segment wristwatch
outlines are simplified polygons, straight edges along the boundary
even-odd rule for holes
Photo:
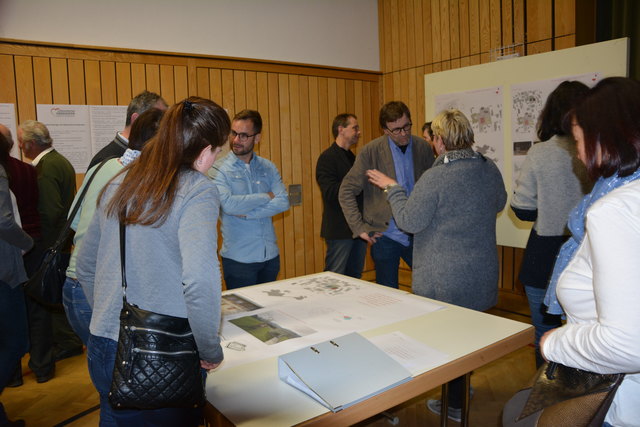
[[[391,183],[393,184],[388,184],[388,185],[384,187],[383,191],[386,193],[388,193],[389,189],[393,188],[394,187],[400,185],[397,183]]]

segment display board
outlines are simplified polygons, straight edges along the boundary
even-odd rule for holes
[[[579,80],[593,84],[603,77],[628,75],[628,39],[624,38],[589,45],[523,57],[507,59],[485,64],[425,75],[425,100],[426,121],[430,121],[441,108],[458,107],[468,116],[474,128],[477,149],[496,161],[502,173],[509,198],[506,209],[499,214],[497,222],[497,241],[499,245],[525,248],[532,223],[518,220],[509,206],[518,165],[528,146],[535,141],[522,136],[527,132],[534,135],[537,116],[549,92],[563,80]],[[481,142],[484,137],[487,142]]]

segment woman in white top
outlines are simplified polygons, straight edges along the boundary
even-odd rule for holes
[[[579,158],[584,162],[591,177],[597,180],[593,189],[570,214],[569,225],[572,235],[560,251],[548,290],[546,302],[551,306],[559,301],[566,314],[568,323],[546,333],[539,343],[544,359],[580,369],[603,374],[620,373],[627,374],[616,394],[603,425],[630,426],[640,422],[640,179],[640,83],[627,78],[615,77],[602,80],[568,116],[577,145]]]

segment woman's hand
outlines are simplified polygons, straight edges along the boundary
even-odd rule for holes
[[[376,169],[371,169],[366,172],[369,182],[377,186],[382,189],[383,189],[389,185],[397,184],[397,182]]]
[[[221,363],[222,362],[214,363],[208,362],[204,360],[201,360],[200,363],[201,364],[201,368],[206,370],[209,371],[217,368]]]
[[[543,349],[544,351],[544,343],[549,335],[554,332],[556,328],[554,328],[544,333],[542,337],[540,338],[539,345],[540,353],[543,358],[547,363],[548,361],[548,360],[545,355]]]

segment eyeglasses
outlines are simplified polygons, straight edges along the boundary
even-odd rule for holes
[[[392,129],[386,128],[394,135],[402,135],[400,134],[404,131],[405,135],[406,134],[410,133],[412,127],[412,123],[411,122],[409,123],[403,127],[396,128]]]
[[[237,136],[241,142],[246,142],[250,137],[254,137],[259,133],[250,134],[252,135],[245,133],[238,133],[231,129],[229,138],[232,140]]]

